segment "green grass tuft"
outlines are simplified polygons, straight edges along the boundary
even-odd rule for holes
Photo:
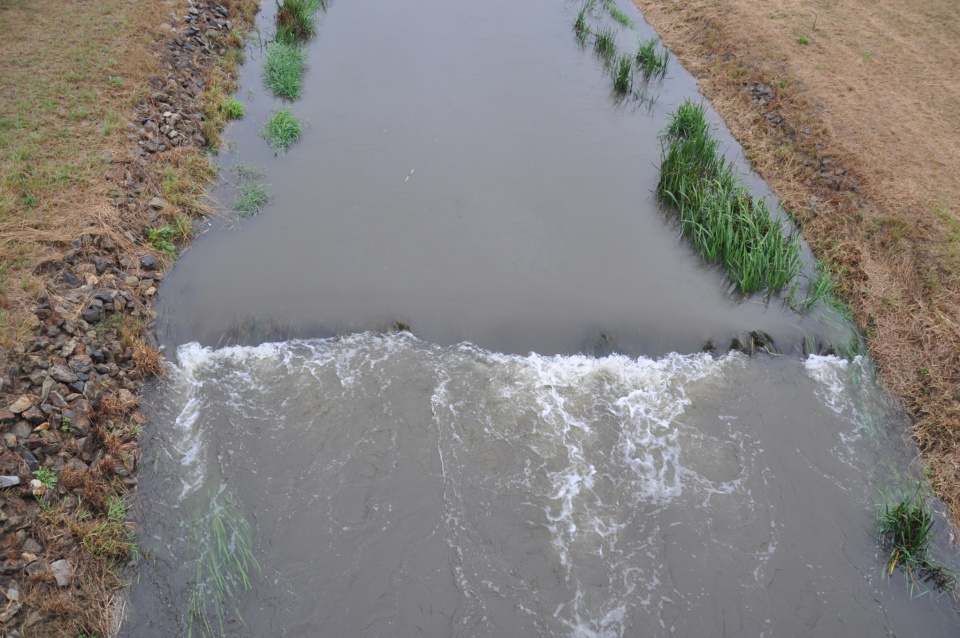
[[[692,241],[704,260],[722,266],[732,284],[745,295],[760,291],[780,292],[798,275],[802,266],[799,235],[786,235],[783,222],[774,220],[764,200],[753,198],[745,187],[740,184],[732,169],[718,150],[718,141],[710,136],[703,109],[687,100],[673,115],[667,128],[658,191],[660,198],[676,210],[682,233]]]
[[[269,45],[264,63],[264,71],[267,85],[275,95],[282,98],[293,99],[299,98],[302,88],[302,78],[305,68],[306,53],[302,47],[296,44],[291,44],[275,41]]]
[[[881,492],[884,502],[878,507],[877,528],[878,540],[883,550],[888,555],[884,570],[889,577],[898,566],[903,569],[912,593],[924,583],[932,583],[935,588],[946,592],[956,599],[956,574],[933,561],[930,556],[930,546],[934,530],[934,516],[922,492],[922,486],[919,482],[913,491],[897,501],[891,500]]]
[[[619,95],[626,95],[632,92],[633,86],[633,65],[630,55],[622,55],[613,63],[613,77],[614,91]]]
[[[666,49],[659,45],[659,40],[656,38],[642,39],[638,42],[638,49],[636,55],[636,61],[638,68],[644,75],[647,80],[655,78],[659,79],[664,77],[667,70],[669,59],[669,53]]]
[[[617,52],[616,39],[616,31],[612,28],[599,28],[594,35],[594,52],[600,57],[609,62],[615,57]]]
[[[613,19],[625,27],[630,29],[634,28],[634,24],[627,14],[618,7],[610,0],[605,0],[604,6]]]
[[[259,212],[262,207],[269,201],[270,197],[269,191],[265,185],[259,182],[249,182],[240,185],[238,192],[234,200],[232,209],[240,216],[244,217],[253,215]]]
[[[209,511],[197,523],[193,531],[193,540],[197,547],[196,574],[187,607],[187,636],[216,637],[227,635],[225,630],[226,608],[239,594],[250,590],[252,586],[250,580],[254,572],[261,573],[260,567],[253,553],[253,536],[250,526],[237,507],[230,501],[219,502],[214,500]],[[234,607],[235,615],[242,621],[239,610]]]
[[[312,0],[278,0],[276,16],[276,22],[278,30],[283,29],[288,35],[301,40],[308,39],[316,33],[316,28],[314,16],[317,6]]]
[[[668,137],[673,140],[696,137],[704,137],[708,135],[709,128],[706,118],[704,105],[695,103],[686,99],[671,115],[667,130]]]
[[[265,127],[261,130],[261,134],[268,142],[275,153],[280,154],[300,138],[302,130],[301,122],[292,113],[287,107],[272,113]]]
[[[590,32],[590,30],[586,22],[586,16],[589,10],[589,6],[585,4],[579,11],[574,25],[574,30],[578,38],[583,41]]]
[[[245,115],[246,109],[245,105],[233,97],[227,97],[222,100],[220,104],[220,111],[229,119],[240,119]]]

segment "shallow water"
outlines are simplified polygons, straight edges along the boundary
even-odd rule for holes
[[[267,332],[267,337],[320,336],[383,329],[399,320],[421,337],[446,346],[466,340],[498,352],[568,354],[594,348],[649,355],[700,350],[710,339],[723,352],[735,335],[763,330],[789,351],[824,326],[782,308],[781,302],[730,297],[723,274],[704,265],[679,237],[673,220],[658,210],[655,193],[660,151],[658,135],[671,111],[686,97],[698,98],[693,80],[676,64],[664,83],[651,83],[646,94],[654,104],[617,103],[600,60],[579,48],[571,27],[576,7],[558,1],[465,3],[364,0],[329,7],[310,50],[303,96],[291,109],[310,126],[285,157],[276,158],[257,133],[277,103],[263,87],[254,46],[239,94],[249,105],[248,115],[232,131],[237,154],[221,157],[222,166],[260,167],[275,197],[258,217],[243,220],[231,233],[212,233],[184,255],[163,285],[161,307],[167,317],[167,346],[194,341],[209,345],[247,340],[245,332]],[[624,50],[652,32],[644,26],[618,36]],[[219,194],[226,204],[233,198],[229,186]],[[765,188],[747,172],[745,176],[762,194]],[[730,140],[722,126],[716,135]]]
[[[677,102],[696,93],[692,79],[673,63],[665,83],[648,87],[654,103],[617,103],[599,61],[578,47],[571,29],[577,6],[547,0],[525,3],[358,0],[330,5],[311,48],[304,96],[291,107],[311,125],[287,155],[275,158],[256,132],[275,104],[262,88],[255,46],[239,94],[250,106],[246,118],[227,131],[233,150],[220,158],[229,182],[239,178],[232,165],[259,166],[275,197],[259,216],[211,229],[177,264],[160,289],[171,368],[154,399],[137,508],[145,560],[130,595],[122,636],[203,635],[191,603],[211,621],[210,636],[801,636],[956,635],[959,624],[947,601],[927,595],[914,599],[899,573],[885,580],[873,528],[877,488],[894,491],[912,483],[912,449],[901,440],[906,424],[876,384],[869,361],[827,357],[694,354],[711,340],[722,354],[732,338],[755,330],[770,333],[784,352],[799,353],[805,338],[830,339],[844,329],[784,309],[778,300],[733,298],[721,273],[702,264],[654,200],[660,131]],[[249,542],[248,587],[221,596],[204,566],[211,555],[223,560],[214,571],[228,578]],[[625,6],[642,36],[652,35],[632,7]],[[377,333],[400,321],[413,332]],[[744,177],[760,195],[766,188],[746,170]],[[216,525],[226,521],[226,532],[218,554]],[[218,195],[228,202],[234,185],[227,183]]]

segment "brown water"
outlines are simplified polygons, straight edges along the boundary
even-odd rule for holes
[[[788,351],[824,326],[783,309],[780,302],[730,297],[722,273],[704,265],[679,237],[673,221],[658,211],[655,193],[660,151],[657,134],[682,98],[697,97],[694,81],[677,65],[672,66],[668,83],[651,86],[652,107],[615,103],[600,61],[578,48],[571,26],[575,7],[558,2],[493,2],[471,7],[437,0],[433,2],[358,2],[329,9],[311,46],[303,97],[292,106],[296,115],[310,123],[301,142],[277,159],[257,133],[276,103],[262,87],[257,63],[247,64],[241,96],[255,88],[246,119],[231,129],[237,154],[222,157],[224,168],[239,162],[264,169],[275,199],[258,215],[228,232],[203,237],[180,261],[161,291],[169,347],[194,340],[209,346],[227,342],[238,326],[282,325],[281,335],[320,336],[383,329],[399,320],[424,339],[448,345],[466,340],[502,352],[572,353],[588,349],[603,335],[620,351],[641,354],[697,351],[710,339],[723,351],[735,335],[764,330]],[[634,48],[637,36],[624,31],[619,38],[622,48]],[[228,204],[233,194],[228,187],[220,195]]]
[[[805,336],[831,333],[821,322],[757,300],[730,297],[721,274],[702,265],[653,200],[660,131],[671,108],[696,87],[675,63],[650,109],[616,103],[600,62],[578,48],[571,29],[576,7],[556,1],[467,3],[356,1],[331,5],[312,46],[304,96],[292,109],[312,124],[289,154],[275,159],[255,133],[274,104],[260,87],[256,57],[247,65],[240,95],[251,105],[246,119],[231,129],[236,151],[223,159],[261,166],[276,196],[260,215],[209,233],[170,272],[162,289],[172,367],[155,399],[138,504],[145,560],[131,594],[122,636],[224,635],[235,636],[948,636],[960,629],[947,601],[928,594],[913,599],[900,573],[885,579],[873,527],[877,489],[898,490],[914,480],[902,418],[891,408],[866,359],[688,354],[754,329],[768,332],[787,350],[796,350]],[[218,593],[213,572],[229,578],[247,540],[258,567],[247,564],[248,589]],[[413,334],[366,332],[400,320]],[[334,336],[255,345],[276,335]],[[644,36],[650,33],[632,7],[625,6]],[[206,633],[190,601],[213,623]],[[202,347],[230,340],[243,343],[217,350]]]

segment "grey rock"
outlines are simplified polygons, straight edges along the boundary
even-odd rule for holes
[[[0,476],[0,488],[6,488],[15,486],[20,484],[20,478],[17,476],[5,476]]]
[[[158,265],[157,260],[151,255],[146,255],[140,258],[140,266],[145,270],[155,270]]]
[[[69,384],[76,382],[79,378],[77,376],[69,367],[58,364],[54,364],[50,369],[49,373],[52,378],[62,383]]]
[[[101,320],[102,316],[102,311],[100,307],[95,306],[91,306],[82,315],[83,319],[89,323],[97,323]]]
[[[50,568],[57,583],[61,587],[67,587],[70,583],[70,577],[72,573],[72,569],[68,561],[62,559],[51,563]]]

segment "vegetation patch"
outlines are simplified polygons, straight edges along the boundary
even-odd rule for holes
[[[233,120],[240,119],[245,115],[246,109],[245,105],[234,97],[231,96],[222,100],[220,104],[220,110],[227,118]]]
[[[627,95],[631,93],[633,88],[633,63],[629,55],[621,55],[615,61],[613,65],[613,81],[614,91],[619,95]]]
[[[228,635],[224,624],[228,614],[229,606],[233,605],[233,613],[243,622],[235,601],[238,595],[251,589],[251,579],[255,574],[261,574],[260,567],[253,553],[253,536],[250,526],[235,504],[227,499],[213,500],[209,511],[199,519],[193,529],[193,541],[197,549],[195,577],[187,606],[186,619],[188,637],[215,638]]]
[[[282,153],[290,146],[300,139],[302,131],[302,125],[300,120],[296,118],[288,108],[283,108],[272,113],[266,125],[261,131],[261,135],[266,139],[273,150],[278,154]]]
[[[253,215],[259,212],[262,207],[270,200],[270,194],[268,188],[263,184],[259,182],[247,182],[241,184],[235,197],[232,208],[239,216],[244,217]]]
[[[298,44],[291,44],[279,41],[273,41],[268,47],[264,64],[264,71],[267,85],[274,94],[279,97],[293,100],[299,98],[302,90],[302,79],[305,69],[306,51]]]
[[[314,14],[319,5],[315,0],[281,0],[277,6],[276,20],[278,36],[283,31],[285,40],[293,39],[306,40],[315,34],[316,28]]]
[[[725,271],[732,284],[744,295],[764,290],[772,293],[781,291],[798,275],[802,266],[799,235],[787,235],[784,222],[775,221],[763,200],[752,197],[736,176],[733,169],[718,151],[718,141],[710,136],[703,106],[687,101],[675,112],[667,129],[658,192],[661,199],[676,211],[683,234],[691,240],[705,261],[719,264]]]
[[[630,29],[634,28],[634,24],[630,17],[610,0],[605,0],[604,6],[612,18],[623,26]]]
[[[922,491],[922,487],[919,483],[913,491],[898,499],[890,499],[881,493],[885,500],[878,508],[877,526],[878,542],[886,555],[885,572],[888,577],[899,567],[903,570],[912,594],[925,593],[919,589],[931,584],[934,589],[944,591],[956,599],[956,574],[935,562],[930,555],[930,546],[934,532],[934,516]]]
[[[598,56],[609,62],[617,55],[616,36],[616,30],[611,27],[599,28],[594,35],[594,53]]]
[[[659,39],[655,38],[641,39],[638,43],[638,49],[635,57],[638,68],[647,80],[664,78],[667,70],[669,59],[669,52],[660,45]]]

